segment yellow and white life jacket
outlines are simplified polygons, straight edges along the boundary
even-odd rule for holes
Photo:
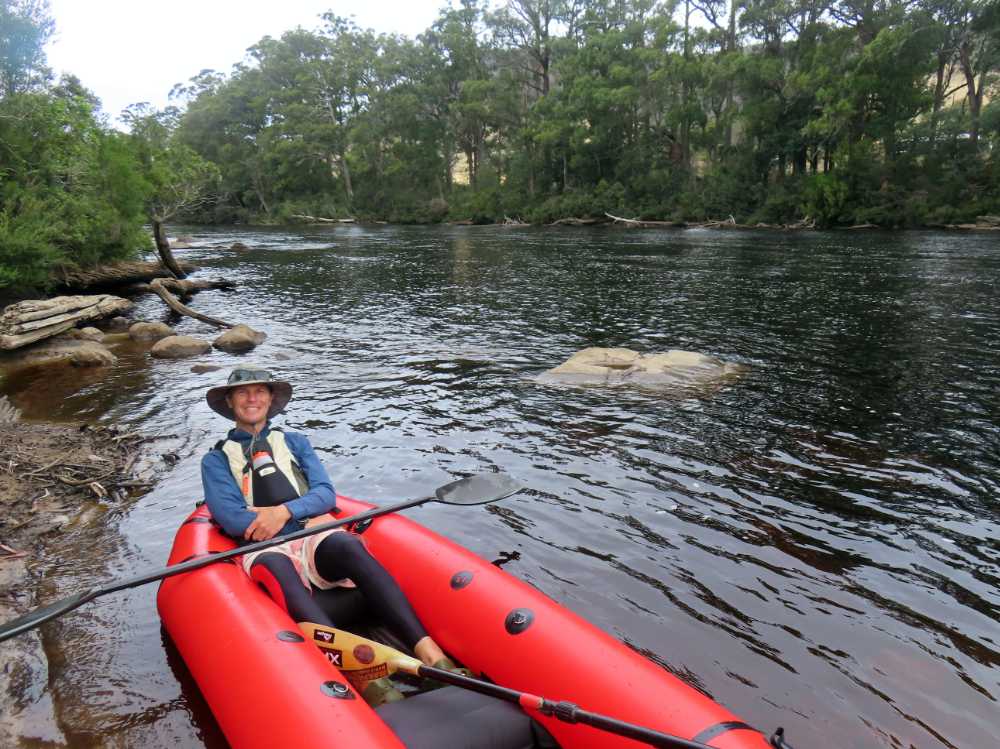
[[[282,473],[298,497],[308,492],[308,484],[294,456],[288,446],[283,432],[278,429],[271,429],[266,439],[267,445],[273,458],[275,467]],[[249,507],[257,506],[254,502],[253,492],[252,467],[244,445],[238,441],[226,439],[218,446],[227,457],[230,470]],[[256,444],[261,442],[257,439]]]

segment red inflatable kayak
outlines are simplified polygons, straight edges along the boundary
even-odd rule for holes
[[[430,634],[442,647],[478,675],[500,685],[574,703],[584,709],[722,749],[768,749],[765,737],[715,702],[523,582],[419,524],[397,514],[376,518],[362,533],[368,548],[398,581]],[[371,709],[319,649],[303,638],[295,622],[246,576],[239,564],[228,560],[164,580],[156,597],[160,616],[231,745],[237,749],[282,747],[338,749],[407,747],[380,712]],[[171,565],[236,546],[212,521],[207,507],[201,506],[180,526],[169,561]],[[569,724],[536,713],[530,716],[543,725],[562,749],[633,749],[644,744],[579,724]],[[372,506],[340,496],[338,519]],[[442,722],[427,699],[427,723]],[[415,703],[410,712],[420,719],[419,697],[396,704]]]

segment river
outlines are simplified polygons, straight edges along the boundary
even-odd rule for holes
[[[477,227],[338,227],[269,229],[180,228],[199,248],[177,254],[204,267],[197,277],[234,279],[238,292],[204,291],[190,303],[196,310],[268,332],[268,341],[246,358],[215,352],[195,360],[225,369],[196,375],[189,361],[156,361],[134,352],[105,374],[15,378],[2,386],[29,417],[110,421],[152,433],[179,435],[160,446],[179,457],[150,494],[64,536],[66,554],[44,567],[43,601],[163,565],[179,523],[200,497],[199,460],[226,427],[203,400],[236,362],[259,364],[292,381],[297,391],[282,425],[308,433],[342,493],[380,502],[422,494],[456,476],[497,467],[522,479],[531,491],[489,508],[426,507],[407,513],[487,558],[512,557],[505,567],[766,730],[782,724],[797,749],[891,747],[984,749],[1000,742],[1000,425],[1000,236],[948,233],[782,233],[698,230],[638,231]],[[160,628],[153,585],[105,597],[43,629],[51,661],[49,687],[65,738],[71,747],[222,747],[225,741]],[[716,390],[665,392],[624,387],[560,387],[536,383],[534,377],[586,346],[623,346],[646,352],[685,348],[745,364],[743,377]],[[215,331],[191,319],[170,319],[160,299],[139,298],[137,318],[172,321],[181,332],[212,338]],[[252,248],[242,253],[227,249],[236,240]]]

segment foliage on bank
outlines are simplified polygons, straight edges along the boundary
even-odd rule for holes
[[[155,127],[155,120],[140,109],[133,112],[133,133],[125,134],[107,126],[100,115],[99,102],[71,75],[55,83],[45,64],[44,44],[55,30],[45,2],[38,0],[0,0],[0,297],[11,299],[50,287],[54,269],[84,269],[132,257],[151,244],[144,223],[193,205],[192,195],[199,195],[218,172],[195,154],[173,144]]]
[[[298,29],[261,40],[228,76],[207,70],[174,92],[188,103],[175,134],[221,171],[223,195],[202,218],[214,221],[283,221],[300,214],[430,222],[448,218],[490,222],[507,216],[535,222],[607,212],[645,218],[701,220],[732,215],[742,222],[784,223],[810,217],[827,226],[861,223],[908,227],[959,222],[999,210],[1000,106],[996,100],[1000,55],[1000,13],[995,0],[895,0],[861,4],[853,0],[656,2],[648,0],[510,0],[493,12],[474,0],[462,0],[416,39],[370,32],[329,13],[315,32]]]

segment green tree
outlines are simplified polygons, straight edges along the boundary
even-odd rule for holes
[[[51,17],[47,0],[0,0],[0,97],[22,93],[39,87],[49,80],[50,74],[45,64],[44,46],[54,31],[54,23]]]

